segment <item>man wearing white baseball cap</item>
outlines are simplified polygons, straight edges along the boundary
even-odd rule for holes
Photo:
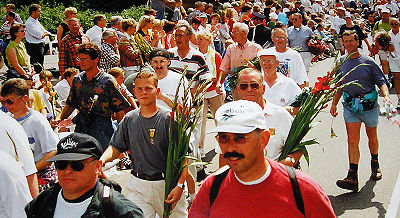
[[[269,159],[264,156],[264,151],[269,140],[270,134],[266,129],[266,123],[263,110],[257,103],[244,100],[238,100],[222,105],[216,113],[217,126],[209,132],[217,133],[216,138],[220,146],[230,168],[223,168],[207,178],[204,182],[195,198],[189,213],[189,217],[259,217],[267,214],[271,217],[336,217],[329,199],[318,184],[306,174],[289,167],[285,169],[285,166]]]

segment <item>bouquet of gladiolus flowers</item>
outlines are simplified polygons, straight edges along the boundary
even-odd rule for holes
[[[316,36],[318,35],[315,35],[311,36],[307,43],[308,48],[309,50],[312,54],[317,56],[321,54],[327,49],[327,45],[321,39],[321,37]]]
[[[141,55],[142,61],[143,65],[144,64],[149,62],[149,55],[153,48],[151,47],[150,42],[149,42],[142,37],[139,33],[134,33],[138,36],[135,38],[139,39],[137,40],[134,39],[132,40],[136,48],[139,49]]]
[[[387,119],[393,123],[391,124],[395,124],[400,127],[400,116],[398,116],[398,112],[394,106],[389,102],[384,102],[383,105],[384,106],[380,108],[380,112],[385,116],[386,116]]]
[[[301,150],[307,162],[309,163],[309,156],[306,147],[308,145],[318,144],[318,142],[314,139],[302,141],[313,126],[313,122],[319,113],[328,106],[327,102],[331,101],[336,93],[343,88],[350,85],[360,85],[354,81],[343,84],[343,79],[362,64],[354,68],[343,76],[340,76],[342,72],[338,72],[341,65],[356,53],[350,55],[345,59],[339,62],[340,61],[335,60],[335,64],[331,72],[329,72],[323,77],[319,77],[313,88],[311,87],[303,89],[303,93],[299,96],[301,99],[301,105],[299,111],[294,119],[282,152],[278,160],[283,160],[287,155],[299,150]]]
[[[41,82],[44,87],[44,92],[49,94],[49,99],[48,99],[51,105],[52,113],[52,118],[55,119],[56,117],[56,101],[58,98],[59,97],[57,92],[55,91],[51,81],[48,80],[47,76],[50,72],[46,70],[43,70],[39,73],[43,75],[44,81],[41,81]]]
[[[168,195],[177,184],[179,178],[183,170],[188,165],[185,164],[186,158],[192,158],[187,156],[190,139],[192,133],[195,127],[199,124],[200,118],[199,114],[203,105],[204,96],[207,90],[211,85],[212,81],[208,80],[199,84],[192,95],[191,90],[192,84],[196,83],[195,79],[199,74],[194,75],[187,85],[184,81],[186,73],[186,68],[185,68],[176,91],[172,109],[170,116],[171,119],[169,127],[169,141],[166,172],[165,183],[165,199],[167,199]],[[164,212],[163,217],[169,217],[171,210],[171,204],[164,203]],[[178,99],[179,88],[184,88],[184,95],[182,99]],[[181,104],[177,102],[181,100]]]

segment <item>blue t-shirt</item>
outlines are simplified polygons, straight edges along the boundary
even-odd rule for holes
[[[340,69],[338,73],[342,73],[341,76],[346,75],[349,71],[358,66],[359,67],[352,72],[344,79],[344,83],[355,81],[363,86],[362,88],[355,85],[351,85],[344,88],[343,91],[345,91],[352,97],[356,97],[360,95],[360,94],[364,94],[369,93],[376,90],[375,84],[379,89],[383,85],[388,83],[383,73],[379,67],[372,58],[362,54],[356,58],[351,58],[344,62]],[[339,60],[343,60],[346,56],[342,56]],[[367,64],[364,66],[359,66],[361,64]]]

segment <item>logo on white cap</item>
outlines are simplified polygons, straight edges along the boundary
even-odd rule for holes
[[[78,143],[74,141],[70,138],[69,137],[66,141],[60,144],[61,147],[66,150],[67,149],[72,149],[76,147],[77,147]]]

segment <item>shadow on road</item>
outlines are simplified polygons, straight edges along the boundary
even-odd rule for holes
[[[354,192],[346,193],[336,196],[327,196],[329,197],[335,212],[336,216],[339,216],[344,214],[346,210],[360,210],[369,208],[374,207],[378,209],[378,217],[385,217],[386,209],[384,208],[382,203],[371,201],[375,196],[373,189],[376,184],[376,181],[368,180],[364,186],[363,186],[359,192]]]

